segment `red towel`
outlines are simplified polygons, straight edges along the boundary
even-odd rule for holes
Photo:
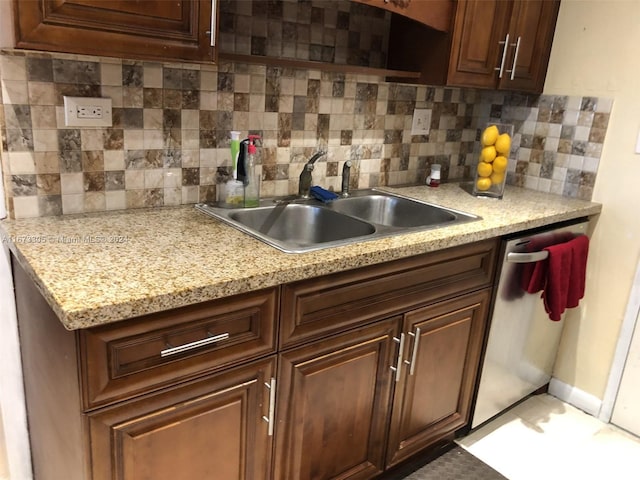
[[[541,290],[546,310],[551,320],[559,321],[565,309],[576,307],[580,299],[584,296],[586,267],[589,240],[586,235],[580,235],[569,241],[543,248],[550,253],[547,259],[536,263],[526,289],[527,293],[535,293]]]

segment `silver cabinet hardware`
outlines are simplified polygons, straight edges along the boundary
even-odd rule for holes
[[[506,72],[511,74],[510,76],[510,80],[514,80],[515,74],[516,66],[519,50],[521,39],[519,35],[516,42],[516,43],[511,45],[511,46],[515,46],[515,50],[514,55],[513,62],[511,70],[506,70]]]
[[[390,366],[390,369],[395,372],[395,382],[398,382],[400,379],[402,363],[403,352],[405,340],[405,334],[401,332],[400,338],[394,337],[392,340],[399,344],[396,366]]]
[[[502,55],[500,66],[493,69],[499,72],[498,77],[498,78],[502,78],[504,71],[504,69],[507,53],[509,46],[509,34],[507,33],[504,41],[501,41],[497,42],[501,45],[504,45]]]
[[[211,0],[211,23],[210,30],[205,32],[206,35],[210,36],[210,46],[215,48],[216,42],[216,0]]]
[[[269,401],[268,416],[263,416],[262,418],[268,425],[268,436],[273,436],[274,426],[275,404],[276,383],[276,379],[272,377],[269,382],[264,383],[265,387],[269,390]]]
[[[413,349],[411,355],[410,366],[410,370],[409,374],[414,375],[416,361],[421,333],[421,329],[417,326],[415,333],[410,333],[408,334],[414,337]]]
[[[167,344],[170,348],[165,349],[160,352],[161,357],[166,357],[194,349],[228,339],[229,337],[229,333],[223,333],[223,334],[212,336],[199,340],[185,344],[173,347]]]

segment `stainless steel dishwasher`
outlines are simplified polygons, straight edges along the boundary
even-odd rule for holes
[[[523,266],[527,263],[544,259],[548,253],[541,248],[566,241],[577,235],[587,234],[588,220],[513,238],[507,238],[503,243],[503,259],[497,287],[494,306],[471,427],[474,428],[495,416],[547,384],[550,380],[564,323],[563,319],[558,322],[551,321],[546,313],[540,293],[529,294],[524,291],[521,285]]]

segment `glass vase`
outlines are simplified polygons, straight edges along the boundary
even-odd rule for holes
[[[477,196],[502,199],[506,180],[508,164],[511,154],[514,125],[491,122],[486,125],[481,134],[478,156],[478,160],[475,166],[475,171],[473,189],[473,194]]]

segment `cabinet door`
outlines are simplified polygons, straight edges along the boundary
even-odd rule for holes
[[[392,384],[392,372],[389,367],[395,364],[398,348],[392,338],[398,335],[401,317],[395,317],[348,333],[312,343],[281,354],[279,365],[275,465],[274,478],[304,480],[347,479],[368,479],[383,471],[386,434]]]
[[[405,315],[404,330],[411,340],[406,342],[404,356],[405,366],[400,383],[396,386],[389,439],[388,466],[394,465],[457,430],[468,422],[470,413],[470,404],[478,369],[490,295],[488,289],[410,312]]]
[[[553,0],[529,0],[514,2],[509,30],[510,34],[509,65],[500,81],[500,88],[522,91],[540,92],[543,90],[552,43],[559,6],[559,1]]]
[[[487,88],[495,88],[500,71],[495,68],[500,69],[504,57],[504,62],[509,49],[504,43],[507,32],[511,3],[503,0],[460,0],[457,5],[455,15],[447,84],[454,85]]]
[[[14,5],[16,20],[16,47],[106,56],[161,59],[208,60],[215,59],[209,32],[216,16],[212,16],[212,0],[179,1],[153,0],[139,0],[135,1],[119,0],[16,0]]]
[[[88,416],[90,430],[93,480],[170,480],[181,479],[252,480],[269,478],[271,451],[271,438],[268,434],[268,426],[262,417],[268,416],[270,393],[266,386],[274,374],[275,358],[255,362],[251,364],[153,395],[136,399]]]

